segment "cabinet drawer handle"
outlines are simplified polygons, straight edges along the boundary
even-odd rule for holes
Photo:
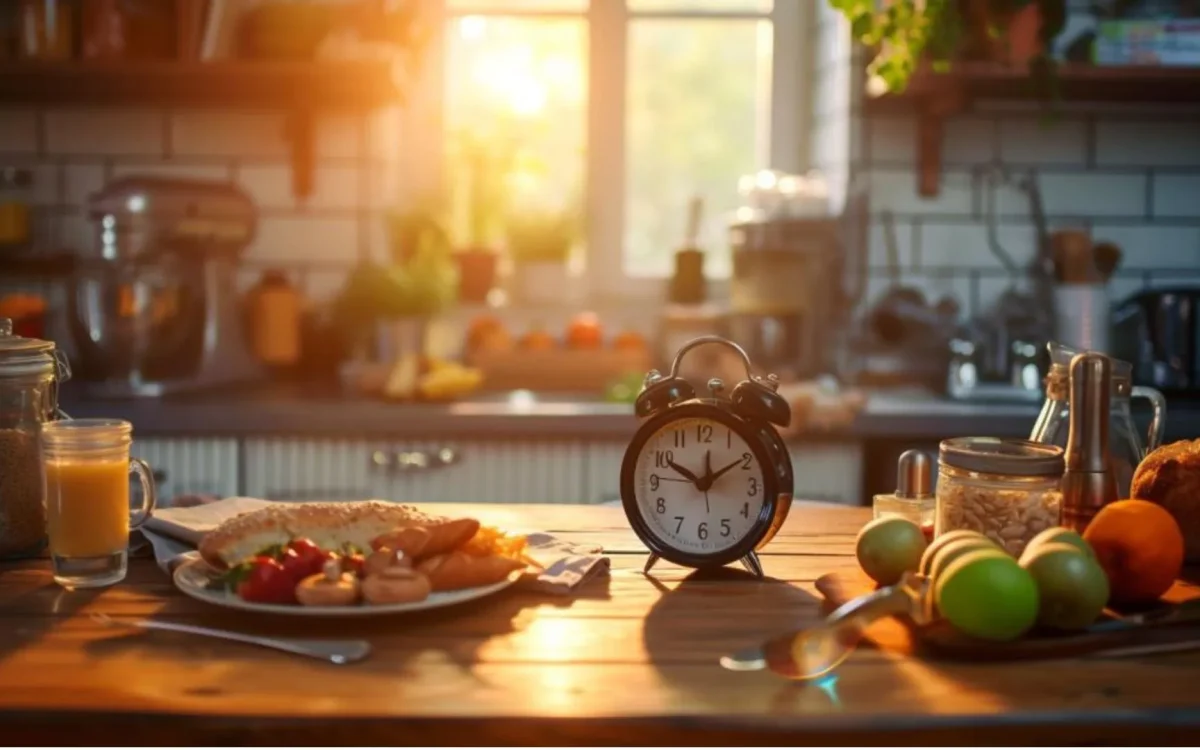
[[[460,452],[452,448],[445,447],[428,451],[422,450],[389,452],[385,451],[375,451],[371,458],[371,465],[375,470],[393,473],[409,473],[441,468],[458,463],[462,460]]]

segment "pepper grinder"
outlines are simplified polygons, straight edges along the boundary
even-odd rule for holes
[[[892,494],[876,495],[873,500],[873,517],[899,516],[909,519],[921,528],[927,539],[931,539],[933,534],[936,503],[932,482],[932,461],[926,453],[918,450],[907,450],[898,459],[897,490]]]
[[[1061,523],[1066,527],[1082,533],[1099,510],[1107,504],[1119,499],[1116,477],[1112,469],[1109,447],[1109,431],[1111,388],[1111,362],[1105,355],[1090,352],[1076,355],[1071,361],[1069,368],[1069,432],[1065,456],[1065,470],[1062,483]]]

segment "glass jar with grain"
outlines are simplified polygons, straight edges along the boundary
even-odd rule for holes
[[[65,361],[53,342],[13,335],[11,320],[0,317],[0,558],[17,557],[35,554],[41,550],[46,537],[45,486],[40,435],[42,424],[57,417],[58,384],[70,375]]]
[[[1062,496],[1060,486],[1065,466],[1062,448],[1028,441],[991,438],[956,438],[942,441],[939,451],[939,477],[936,490],[935,537],[954,530],[967,529],[983,533],[1014,556],[1019,556],[1029,541],[1039,532],[1060,522]]]

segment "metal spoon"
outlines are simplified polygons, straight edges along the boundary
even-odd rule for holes
[[[318,659],[336,664],[347,664],[359,661],[369,655],[372,646],[365,640],[309,640],[273,638],[171,622],[148,620],[119,621],[101,613],[92,613],[91,618],[104,625],[117,626],[125,625],[147,629],[186,633],[251,644]]]

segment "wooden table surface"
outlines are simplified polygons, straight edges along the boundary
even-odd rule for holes
[[[862,648],[825,684],[791,683],[768,672],[730,673],[718,666],[718,656],[821,616],[814,580],[831,571],[853,572],[852,542],[868,511],[797,503],[785,527],[763,556],[768,580],[756,581],[740,575],[701,576],[661,563],[652,579],[640,573],[646,554],[617,507],[439,505],[514,528],[543,529],[573,540],[603,544],[613,562],[612,576],[591,581],[570,598],[510,592],[451,610],[364,620],[323,621],[275,618],[225,611],[182,596],[151,560],[134,560],[126,582],[103,591],[67,592],[53,584],[45,560],[0,564],[0,734],[8,745],[44,742],[75,745],[90,736],[114,744],[735,744],[968,744],[1183,743],[1200,735],[1200,652],[1124,659],[1074,659],[1005,665],[928,662]],[[88,617],[97,612],[124,619],[155,617],[266,634],[368,638],[376,651],[363,663],[341,667],[254,647],[188,635],[107,628]]]

